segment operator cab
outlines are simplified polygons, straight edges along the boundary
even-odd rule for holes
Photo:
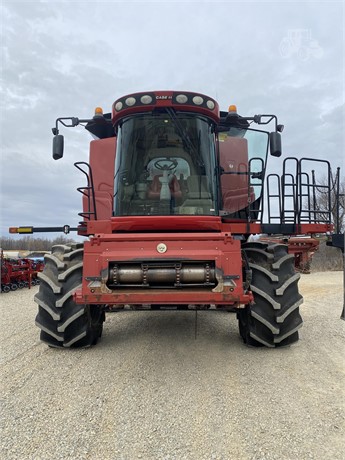
[[[261,199],[269,141],[268,132],[250,129],[248,123],[244,126],[219,124],[217,137],[214,122],[207,117],[196,113],[174,111],[162,108],[151,112],[129,116],[121,121],[118,128],[115,170],[114,216],[177,215],[220,215],[235,219],[247,219],[249,214],[256,219]]]
[[[281,143],[280,136],[283,126],[278,124],[275,115],[256,115],[252,117],[240,117],[235,106],[230,106],[228,112],[220,112],[217,103],[206,96],[193,93],[157,92],[146,94],[138,93],[121,98],[114,103],[112,115],[95,114],[94,120],[85,127],[97,138],[116,137],[116,148],[114,184],[113,216],[190,215],[221,216],[228,219],[257,220],[260,212],[267,157],[269,145],[273,156],[281,156]],[[267,124],[275,119],[276,131],[271,133],[252,128],[251,124]]]

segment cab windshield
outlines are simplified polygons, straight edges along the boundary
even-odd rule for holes
[[[118,130],[115,170],[114,216],[169,215],[214,215],[218,212],[216,208],[215,147],[215,137],[213,133],[212,122],[205,117],[192,113],[177,113],[168,108],[161,111],[134,116],[124,119]]]

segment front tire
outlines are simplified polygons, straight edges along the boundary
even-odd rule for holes
[[[41,329],[40,338],[51,347],[70,348],[88,347],[96,344],[102,333],[105,316],[103,308],[98,305],[84,305],[76,304],[73,299],[73,294],[77,288],[81,287],[83,266],[83,244],[75,244],[71,245],[57,245],[52,248],[52,254],[45,254],[45,269],[37,275],[40,279],[39,293],[33,298],[38,305],[38,313],[36,319],[36,325]]]
[[[237,314],[240,334],[244,342],[248,345],[257,347],[264,346],[272,348],[286,346],[298,341],[299,337],[298,331],[302,326],[302,319],[299,312],[299,307],[303,301],[297,286],[300,274],[295,272],[294,265],[294,256],[288,254],[287,245],[277,244],[256,243],[245,243],[242,247],[252,272],[252,278],[250,287],[254,296],[254,305],[246,305],[245,309],[240,309]]]

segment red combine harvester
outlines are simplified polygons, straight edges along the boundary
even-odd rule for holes
[[[316,210],[304,208],[305,197],[310,196],[316,185],[307,171],[313,161],[309,159],[285,158],[282,175],[272,174],[265,178],[268,153],[277,157],[281,155],[281,130],[276,115],[239,116],[234,105],[226,112],[221,112],[216,101],[206,95],[188,92],[158,91],[131,94],[116,100],[111,114],[104,114],[98,107],[92,119],[58,118],[54,129],[53,158],[58,160],[63,154],[63,138],[58,129],[59,123],[69,128],[86,123],[86,129],[98,139],[91,142],[89,162],[78,162],[74,165],[87,177],[87,184],[79,189],[83,196],[82,220],[77,228],[63,227],[41,228],[26,227],[12,228],[11,232],[28,233],[40,231],[76,230],[88,239],[84,244],[58,245],[45,258],[45,269],[40,276],[41,284],[35,299],[38,305],[37,325],[41,330],[41,340],[54,347],[86,347],[95,344],[101,335],[106,310],[162,310],[166,309],[189,310],[208,309],[218,311],[237,309],[239,332],[245,343],[254,346],[281,347],[297,342],[302,320],[298,309],[303,300],[298,290],[299,274],[295,273],[293,255],[288,253],[287,245],[247,241],[251,234],[286,235],[324,233],[332,230],[330,212],[320,217]],[[275,126],[272,132],[252,129],[272,122]],[[329,175],[330,167],[328,161],[315,160]],[[264,220],[264,188],[269,207]]]

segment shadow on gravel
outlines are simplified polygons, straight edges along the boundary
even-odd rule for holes
[[[145,312],[128,312],[112,313],[107,315],[102,338],[100,345],[105,346],[115,346],[129,342],[132,344],[143,342],[155,342],[158,346],[159,342],[165,346],[180,344],[185,345],[199,344],[216,346],[241,346],[242,342],[239,336],[237,324],[236,314],[224,312],[212,312],[202,311],[197,313],[197,325],[196,322],[196,316],[194,311],[164,311],[154,312],[149,311]]]

